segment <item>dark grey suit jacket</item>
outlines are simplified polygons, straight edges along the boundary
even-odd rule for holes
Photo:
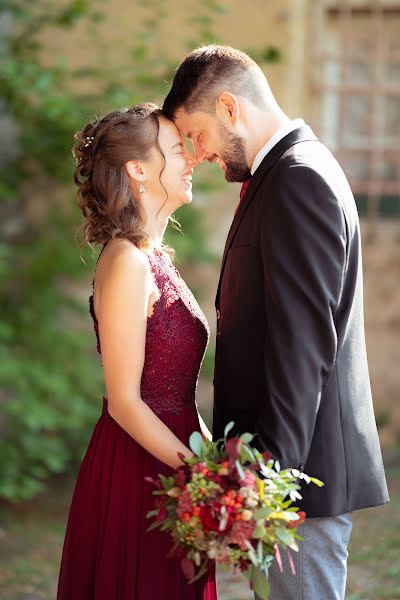
[[[255,442],[259,449],[268,449],[283,467],[296,467],[325,481],[325,487],[320,489],[313,485],[304,487],[302,507],[310,517],[334,516],[358,509],[388,502],[388,494],[372,403],[364,334],[362,269],[359,222],[354,198],[342,169],[327,148],[319,142],[309,127],[304,126],[290,133],[273,148],[256,171],[241,202],[227,239],[217,297],[217,332],[213,437],[222,438],[225,425],[233,419],[236,426],[230,435],[247,431],[257,434]]]

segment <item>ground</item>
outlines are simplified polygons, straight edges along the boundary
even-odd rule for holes
[[[0,600],[55,600],[56,584],[66,519],[73,483],[72,479],[60,479],[52,484],[48,492],[34,501],[11,507],[5,504],[0,506],[0,517],[2,525],[0,532]],[[400,460],[391,458],[387,467],[392,502],[386,506],[357,512],[354,516],[354,528],[350,550],[348,588],[346,600],[400,600],[400,564],[398,559],[400,547]],[[251,600],[252,596],[242,579],[221,573],[219,577],[220,600]]]

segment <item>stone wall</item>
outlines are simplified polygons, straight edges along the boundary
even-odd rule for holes
[[[314,125],[316,98],[310,85],[312,35],[311,18],[327,0],[251,0],[245,4],[242,0],[226,0],[222,3],[228,8],[228,12],[215,18],[215,32],[226,43],[240,48],[276,46],[281,51],[282,59],[278,64],[267,64],[264,69],[277,99],[290,117],[303,116]],[[400,442],[400,404],[398,400],[400,389],[400,276],[400,221],[378,223],[374,241],[368,239],[366,228],[363,223],[364,244],[365,300],[366,333],[371,377],[378,421],[381,425],[382,440],[387,446]],[[130,0],[113,0],[103,4],[107,19],[100,27],[99,37],[107,48],[107,62],[118,67],[132,60],[128,51],[130,42],[150,13],[141,2]],[[200,6],[197,0],[160,2],[164,6],[168,16],[161,24],[158,37],[153,41],[157,50],[179,61],[187,51],[183,43],[193,35],[193,26],[189,24],[191,13]],[[239,194],[239,186],[232,185],[220,192],[206,196],[195,192],[194,202],[202,207],[208,223],[210,248],[220,257]],[[54,56],[63,55],[75,66],[88,64],[97,50],[97,40],[85,34],[83,27],[73,31],[45,36],[44,60],[53,60]],[[214,330],[214,296],[218,278],[219,264],[191,268],[188,276],[195,288],[201,290],[201,303]],[[200,401],[208,413],[212,396],[209,382],[201,381]],[[132,91],[135,86],[135,71],[133,63],[131,79]],[[222,177],[216,166],[216,179]],[[103,110],[99,98],[99,114]],[[389,6],[399,2],[388,1]]]

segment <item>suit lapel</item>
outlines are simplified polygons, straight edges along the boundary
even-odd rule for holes
[[[298,143],[306,141],[318,141],[310,127],[304,126],[294,130],[277,143],[266,156],[252,177],[245,193],[240,203],[228,234],[226,242],[221,265],[221,269],[216,298],[216,306],[218,309],[222,278],[226,262],[228,252],[232,244],[238,229],[249,206],[264,179],[266,175],[285,152]]]

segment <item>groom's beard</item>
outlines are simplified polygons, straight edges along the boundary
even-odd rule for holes
[[[225,177],[226,181],[231,182],[242,182],[251,176],[247,163],[245,148],[242,138],[233,134],[223,125],[219,123],[219,135],[222,142],[222,148],[220,153],[220,157],[224,162],[226,166]]]

